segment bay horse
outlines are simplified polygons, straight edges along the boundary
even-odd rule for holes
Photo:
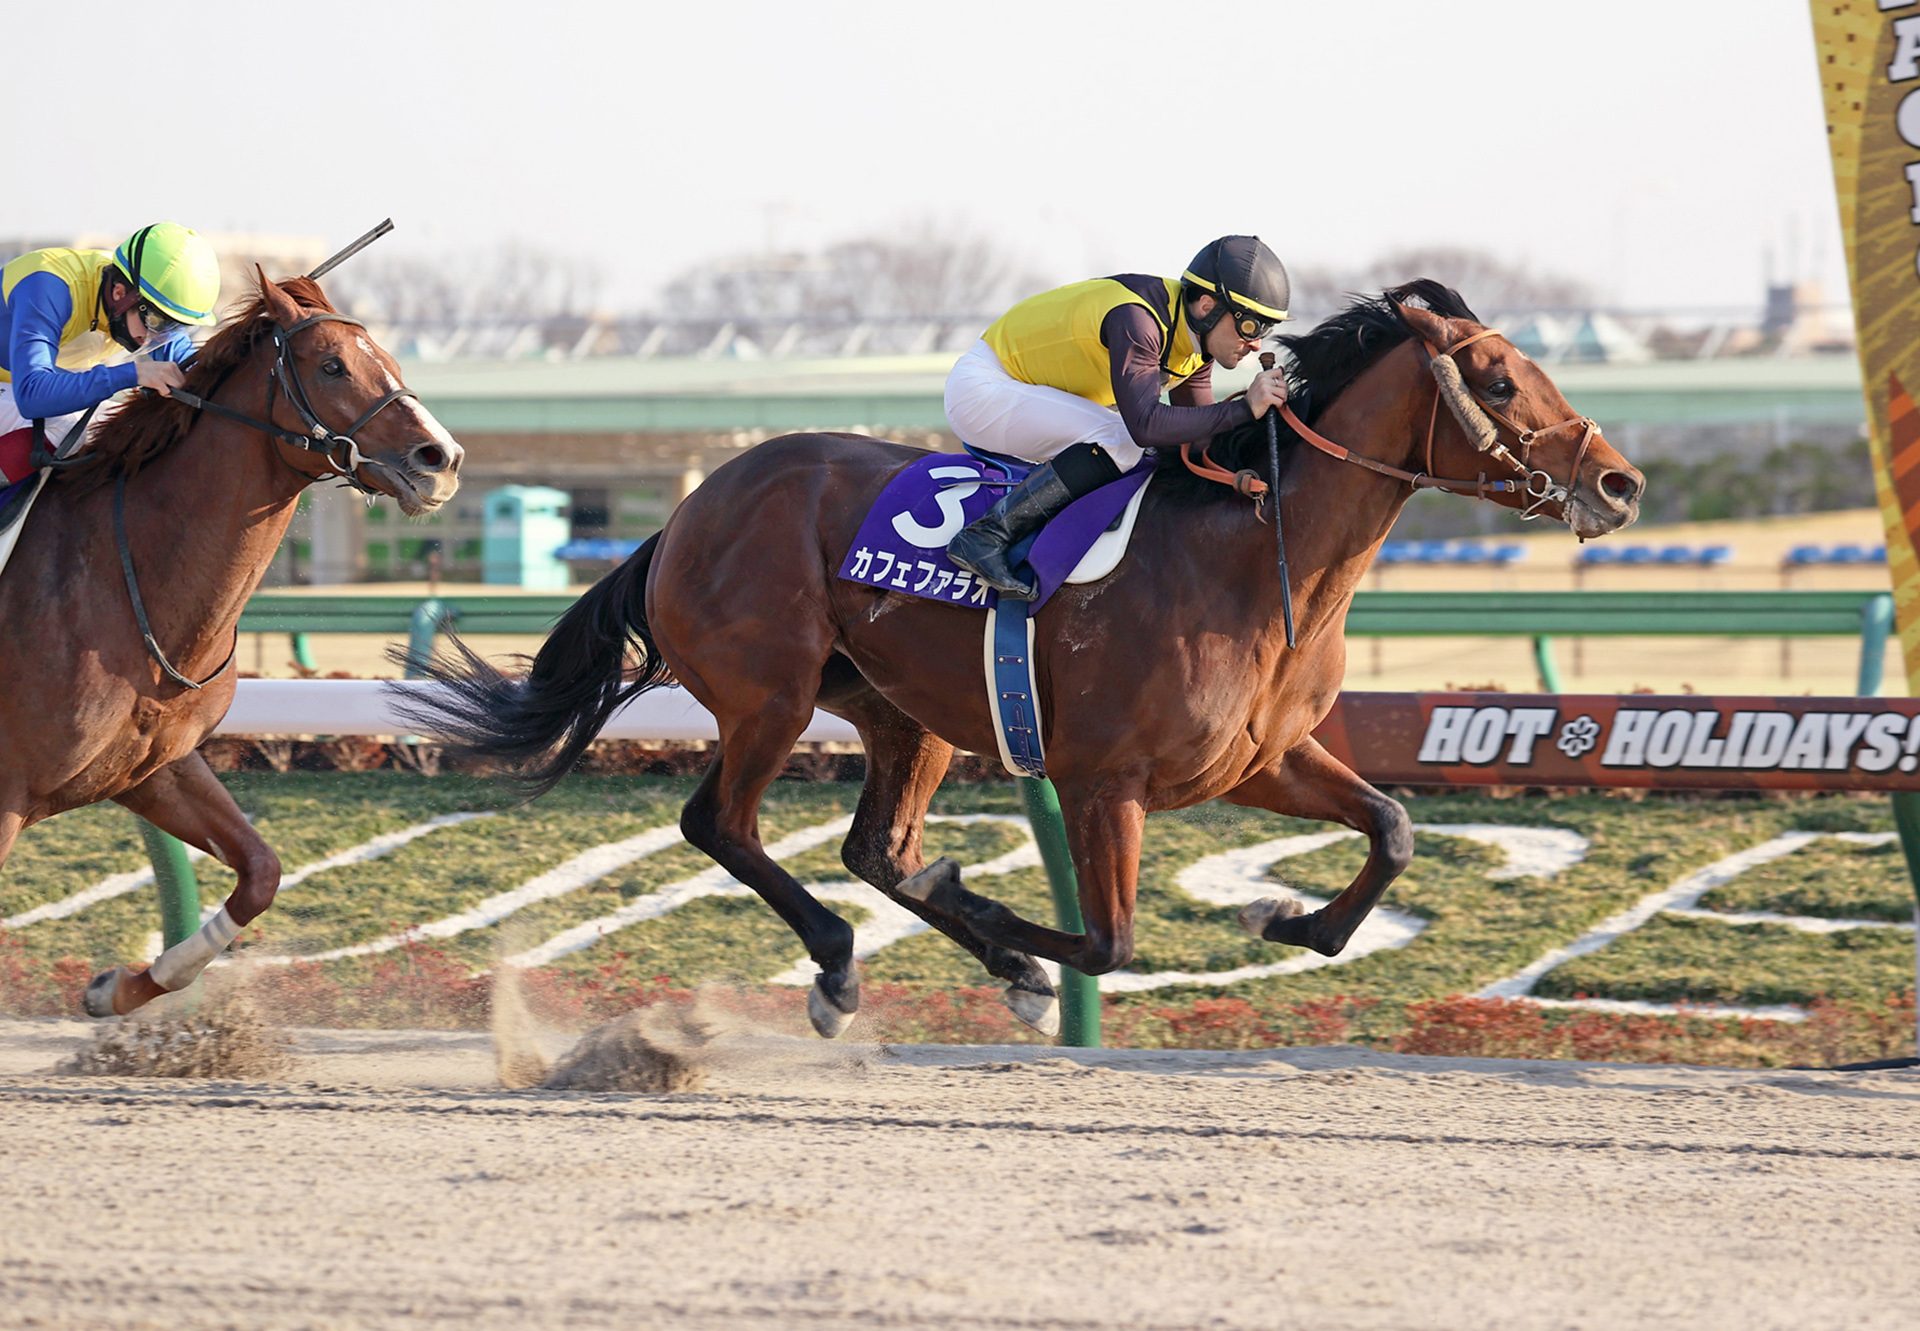
[[[218,915],[146,967],[109,969],[88,986],[86,1007],[95,1016],[126,1013],[191,981],[239,930],[271,905],[281,864],[197,751],[233,701],[237,626],[310,483],[336,477],[368,493],[389,496],[410,516],[433,512],[454,494],[464,450],[403,385],[397,363],[305,277],[278,284],[259,274],[258,294],[197,352],[174,399],[144,393],[104,418],[73,464],[46,479],[0,585],[0,782],[0,867],[23,828],[67,810],[110,799],[236,871],[237,883]]]
[[[764,898],[798,935],[821,970],[807,1003],[816,1030],[838,1035],[859,1007],[853,930],[764,853],[756,810],[816,706],[854,723],[865,747],[868,773],[842,857],[848,868],[965,948],[1002,981],[1013,1012],[1046,1034],[1058,1029],[1058,1000],[1036,956],[1097,976],[1131,960],[1139,850],[1145,814],[1218,799],[1360,830],[1370,851],[1354,881],[1319,911],[1268,898],[1243,910],[1240,924],[1263,939],[1336,955],[1411,858],[1413,833],[1404,809],[1337,761],[1311,735],[1339,694],[1345,662],[1344,622],[1355,590],[1413,489],[1435,484],[1564,521],[1582,540],[1619,529],[1635,519],[1644,479],[1565,400],[1540,366],[1476,318],[1452,289],[1423,279],[1351,305],[1310,332],[1287,338],[1291,397],[1308,415],[1290,417],[1279,490],[1299,636],[1287,647],[1272,529],[1234,489],[1164,464],[1144,497],[1128,558],[1103,582],[1062,588],[1037,616],[1035,678],[1047,727],[1044,746],[1078,877],[1084,933],[1069,936],[966,889],[952,860],[922,863],[922,822],[955,748],[991,755],[998,750],[981,671],[983,619],[976,612],[839,580],[835,574],[870,504],[918,450],[849,434],[797,434],[771,440],[717,469],[643,546],[568,609],[520,679],[507,677],[460,644],[430,672],[446,687],[416,696],[409,722],[514,769],[536,795],[566,775],[616,707],[638,693],[676,679],[717,718],[720,747],[680,820],[685,837]],[[1218,475],[1261,468],[1268,454],[1265,420],[1213,440]]]

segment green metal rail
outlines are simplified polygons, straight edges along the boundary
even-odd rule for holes
[[[1856,692],[1870,697],[1879,691],[1886,643],[1893,624],[1892,595],[1883,591],[1774,591],[1635,592],[1615,591],[1535,592],[1359,592],[1346,624],[1348,636],[1531,637],[1543,691],[1563,692],[1552,649],[1554,637],[1756,637],[1859,636],[1862,648]]]
[[[1563,692],[1552,649],[1555,637],[1661,636],[1786,638],[1816,636],[1860,637],[1862,647],[1857,692],[1866,697],[1878,692],[1886,643],[1893,624],[1891,595],[1882,591],[1774,591],[1635,592],[1613,591],[1508,592],[1360,591],[1346,622],[1348,637],[1466,637],[1521,636],[1531,639],[1543,690]],[[263,593],[250,602],[240,620],[241,632],[290,633],[297,660],[312,669],[308,635],[334,633],[382,633],[426,651],[439,627],[452,626],[465,635],[543,635],[572,602],[570,595],[452,596],[424,602],[412,597],[383,595],[318,596]]]

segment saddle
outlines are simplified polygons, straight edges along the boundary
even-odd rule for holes
[[[18,534],[19,527],[37,492],[42,473],[33,465],[33,430],[23,428],[0,436],[0,570],[4,567]]]
[[[58,450],[49,442],[43,421],[36,420],[33,425],[0,435],[0,573],[4,569],[19,538],[26,516],[51,468],[71,464],[69,444],[77,445],[83,438],[95,412],[90,408],[67,433],[66,440]]]
[[[1032,603],[1005,599],[946,558],[945,546],[960,529],[985,513],[1007,487],[1020,483],[1034,464],[966,446],[965,455],[935,454],[915,461],[893,477],[867,514],[838,572],[841,578],[892,592],[985,609],[984,666],[1000,759],[1015,776],[1045,776],[1042,721],[1032,676],[1035,636],[1032,618],[1062,585],[1095,582],[1111,573],[1125,552],[1153,467],[1146,464],[1068,505],[1032,537],[1013,548],[1011,563],[1031,569],[1039,592]]]
[[[892,478],[868,512],[838,571],[838,577],[895,593],[988,609],[1000,601],[998,594],[946,558],[945,546],[960,529],[983,515],[1006,489],[1019,483],[1034,465],[969,447],[966,455],[931,454],[910,464]],[[1036,613],[1062,585],[1093,582],[1111,573],[1124,553],[1153,466],[1143,466],[1069,504],[1028,541],[1014,547],[1013,565],[1024,564],[1034,573],[1039,593],[1027,609]]]

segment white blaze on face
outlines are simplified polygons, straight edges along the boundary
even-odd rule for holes
[[[381,414],[396,413],[411,418],[426,438],[438,444],[446,451],[450,465],[463,458],[464,450],[417,398],[408,397],[394,401]],[[402,387],[400,381],[387,370],[382,356],[365,336],[355,336],[356,344],[374,368],[383,394]]]

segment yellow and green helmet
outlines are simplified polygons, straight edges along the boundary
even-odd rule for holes
[[[178,324],[210,325],[216,322],[215,310],[220,292],[219,262],[210,243],[195,230],[165,220],[139,229],[114,251],[113,262],[135,290],[137,298],[150,304],[160,315]]]

